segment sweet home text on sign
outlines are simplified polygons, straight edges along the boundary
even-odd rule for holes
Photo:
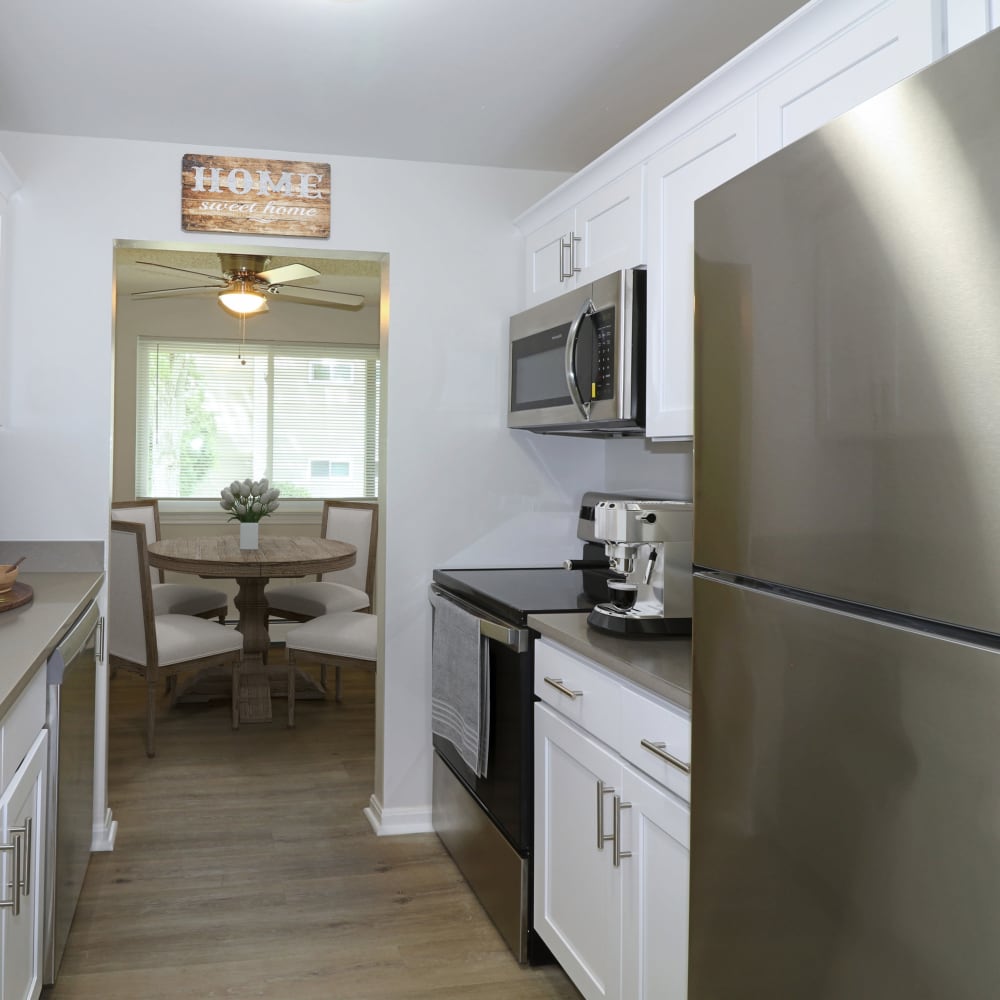
[[[290,235],[323,238],[330,236],[331,175],[330,164],[190,154],[184,154],[182,164],[182,228],[187,231]]]

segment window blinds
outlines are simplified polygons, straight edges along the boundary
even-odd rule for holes
[[[217,498],[220,489],[237,479],[266,477],[282,491],[282,497],[374,497],[378,495],[377,453],[380,380],[378,348],[364,345],[260,343],[238,346],[233,343],[139,338],[137,351],[136,444],[136,495],[166,498]]]

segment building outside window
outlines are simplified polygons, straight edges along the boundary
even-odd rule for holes
[[[260,343],[244,345],[238,352],[232,341],[218,343],[139,337],[137,355],[136,448],[136,497],[212,498],[234,478],[267,478],[282,490],[282,497],[377,497],[379,379],[378,347],[368,345]]]

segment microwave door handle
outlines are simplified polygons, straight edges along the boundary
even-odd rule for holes
[[[565,374],[567,386],[572,400],[581,414],[584,420],[590,420],[590,401],[584,401],[579,388],[579,384],[575,361],[577,344],[582,323],[585,318],[596,311],[593,301],[588,300],[570,327],[567,337],[565,356]]]

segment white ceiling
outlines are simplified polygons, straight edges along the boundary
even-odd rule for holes
[[[803,4],[803,0],[276,0],[87,0],[19,1],[4,5],[0,41],[0,129],[174,142],[205,148],[226,146],[330,155],[352,155],[568,171],[584,166]]]

